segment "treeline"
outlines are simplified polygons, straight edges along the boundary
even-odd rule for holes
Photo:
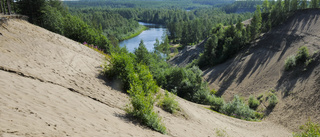
[[[213,6],[217,7],[232,3],[235,1],[215,0],[160,0],[162,1],[156,0],[83,0],[79,1],[67,1],[63,2],[65,3],[70,7],[84,8],[85,7],[93,7],[114,8],[149,8],[153,9],[158,8],[181,9],[189,9],[204,8],[208,8]]]
[[[110,46],[110,43],[106,36],[103,35],[101,29],[97,29],[91,26],[86,23],[80,18],[76,16],[71,15],[66,7],[64,7],[61,1],[57,0],[17,0],[16,5],[17,7],[16,12],[20,14],[25,15],[29,17],[29,22],[37,25],[59,34],[63,35],[69,38],[82,43],[87,42],[99,46],[100,49],[105,49],[107,52]]]
[[[221,24],[214,28],[212,32],[211,36],[206,43],[204,52],[199,59],[194,62],[196,64],[201,68],[215,65],[225,61],[236,54],[247,44],[251,41],[255,39],[259,36],[261,32],[266,32],[270,30],[275,26],[282,23],[296,11],[301,9],[312,8],[319,8],[320,4],[318,0],[311,0],[309,3],[305,0],[295,0],[273,1],[265,0],[262,4],[261,9],[258,5],[250,24],[244,28],[242,23],[239,21],[236,26],[232,25],[225,27]]]
[[[121,39],[122,33],[130,33],[136,30],[137,26],[137,21],[160,24],[166,25],[168,29],[168,35],[169,39],[176,43],[180,43],[184,45],[192,44],[197,43],[202,40],[208,37],[212,28],[215,24],[222,23],[225,25],[229,24],[233,24],[240,20],[249,19],[252,15],[251,13],[235,14],[227,14],[223,11],[218,8],[208,8],[198,9],[190,11],[179,9],[170,9],[166,8],[162,9],[138,8],[99,8],[89,7],[80,9],[71,8],[71,11],[75,14],[81,16],[83,19],[97,28],[101,25],[104,32],[107,34],[115,36],[117,39]],[[117,18],[109,17],[106,15],[112,15]]]
[[[0,13],[7,14],[9,15],[13,13],[14,10],[15,12],[15,2],[14,4],[13,0],[0,0]]]
[[[235,1],[234,3],[223,6],[222,9],[227,13],[235,13],[250,12],[254,12],[256,8],[257,5],[260,5],[264,2],[261,0],[244,0],[240,1]]]
[[[102,30],[104,35],[108,37],[111,42],[115,45],[120,41],[135,33],[138,33],[138,31],[143,31],[141,30],[145,28],[137,22],[137,21],[132,18],[133,19],[128,19],[118,14],[120,13],[107,11],[99,8],[86,8],[84,9],[70,9],[70,10],[74,15],[78,16],[88,24],[98,30],[100,29]]]
[[[252,15],[251,13],[235,14],[227,14],[223,11],[219,9],[198,9],[186,13],[187,16],[183,16],[178,14],[172,17],[172,21],[171,19],[167,24],[167,25],[169,32],[169,38],[183,45],[188,45],[197,43],[206,38],[209,36],[213,26],[214,26],[219,23],[221,23],[225,25],[231,24],[235,24],[238,20],[242,20],[250,18]]]

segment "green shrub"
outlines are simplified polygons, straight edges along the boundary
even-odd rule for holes
[[[175,96],[170,93],[167,90],[164,97],[159,103],[159,106],[166,111],[171,113],[175,113],[178,109],[179,110],[178,102],[175,100]]]
[[[269,106],[267,106],[271,108],[275,107],[278,102],[277,96],[273,93],[270,93],[269,98]]]
[[[310,120],[304,125],[300,126],[300,129],[303,130],[302,132],[298,133],[294,133],[293,136],[296,137],[320,137],[320,125],[312,122]]]
[[[218,91],[214,89],[213,89],[211,90],[210,91],[211,96],[212,95],[216,95]]]
[[[255,111],[249,108],[249,106],[244,103],[239,97],[240,96],[235,95],[233,101],[226,104],[221,107],[220,112],[225,114],[231,116],[242,119],[249,120],[256,119],[255,112]]]
[[[122,86],[124,90],[129,90],[130,88],[130,83],[132,82],[132,78],[131,76],[135,73],[134,66],[134,59],[127,54],[125,53],[112,53],[111,56],[110,63],[105,63],[104,69],[103,71],[105,75],[109,78],[119,80],[120,82],[121,88]]]
[[[249,98],[248,103],[248,104],[250,108],[255,110],[260,104],[260,101],[256,99],[251,95]]]
[[[223,99],[224,98],[217,97],[213,95],[209,95],[211,96],[207,96],[207,99],[209,103],[207,104],[209,104],[211,109],[217,111],[219,111],[221,108],[225,103]]]
[[[122,83],[122,87],[128,92],[131,98],[131,106],[126,108],[126,112],[137,118],[141,123],[153,129],[162,133],[166,133],[166,127],[161,123],[161,119],[157,116],[159,115],[153,111],[154,101],[155,103],[154,95],[158,92],[159,88],[153,78],[147,66],[136,63],[134,59],[134,55],[123,52],[113,53],[109,64],[105,63],[104,69],[104,73],[110,78],[118,79]]]
[[[301,46],[303,47],[300,47],[298,52],[296,56],[296,63],[301,63],[301,64],[306,62],[309,58],[309,52],[306,46]]]
[[[132,107],[130,108],[126,108],[126,112],[139,119],[141,123],[142,123],[155,130],[160,132],[164,134],[166,133],[166,129],[165,127],[158,116],[158,114],[153,111],[153,109],[154,99],[152,94],[148,94],[144,92],[142,87],[139,84],[133,83],[129,91],[131,98],[131,103]]]
[[[296,57],[293,55],[289,56],[285,61],[285,70],[288,70],[296,66]]]
[[[261,119],[265,116],[264,115],[263,113],[255,112],[255,116],[257,119]]]

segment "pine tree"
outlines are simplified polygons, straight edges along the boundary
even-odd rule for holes
[[[260,6],[258,5],[254,15],[251,21],[251,25],[250,29],[251,35],[251,40],[254,40],[256,37],[260,32],[260,31],[262,20]]]
[[[311,8],[318,8],[319,6],[319,1],[317,0],[311,0]]]
[[[292,0],[291,3],[290,11],[296,11],[297,10],[298,2],[297,0]]]
[[[241,21],[240,19],[239,19],[236,25],[237,32],[238,31],[242,31],[244,25]]]
[[[290,10],[290,0],[284,0],[284,11],[287,12]]]
[[[300,9],[306,9],[307,7],[307,0],[302,0],[301,4],[300,5]]]
[[[150,60],[149,53],[143,41],[144,40],[141,40],[138,48],[136,49],[135,49],[134,53],[136,56],[136,60],[140,63],[147,65],[151,64],[150,63]]]
[[[46,3],[46,0],[18,0],[17,3],[18,8],[20,9],[19,12],[21,14],[25,15],[29,17],[29,21],[34,24],[36,24],[42,26],[42,23],[41,16],[44,14],[40,11],[42,11],[42,8],[44,8]]]
[[[263,5],[262,3],[262,8],[264,13],[268,13],[269,11],[269,7],[270,3],[269,5],[269,0],[264,0]]]

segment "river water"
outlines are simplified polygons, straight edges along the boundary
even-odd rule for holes
[[[163,25],[149,23],[139,22],[139,24],[143,25],[148,27],[149,29],[144,31],[140,34],[137,36],[127,40],[120,42],[120,47],[122,47],[126,46],[129,52],[134,52],[135,48],[138,48],[141,40],[143,40],[144,43],[149,52],[154,50],[154,44],[157,38],[160,42],[161,44],[162,40],[162,36],[163,36],[166,34],[167,30]]]

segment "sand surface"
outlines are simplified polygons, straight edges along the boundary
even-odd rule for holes
[[[163,135],[139,124],[139,123],[126,115],[123,109],[129,102],[128,96],[120,91],[113,89],[111,84],[100,74],[102,68],[99,66],[105,61],[104,56],[78,43],[56,34],[18,19],[10,19],[0,25],[0,128],[0,136],[94,136],[121,136],[125,137],[130,136],[143,136],[147,137],[154,136],[201,137],[216,136],[220,134],[231,137],[274,136],[283,137],[291,135],[291,131],[280,125],[265,121],[261,122],[253,122],[245,121],[229,117],[209,110],[200,105],[178,98],[177,99],[182,110],[182,115],[172,115],[156,107],[155,109],[160,115],[169,132],[167,135]]]

